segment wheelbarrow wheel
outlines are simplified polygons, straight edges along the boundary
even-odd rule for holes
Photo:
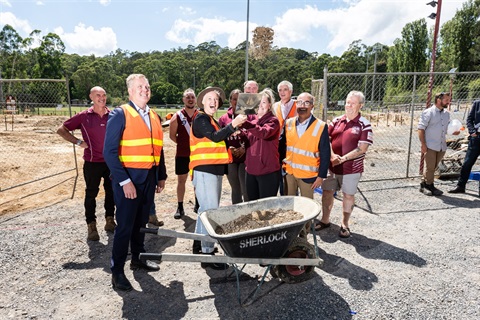
[[[310,279],[314,272],[314,266],[284,265],[278,265],[275,269],[275,273],[280,279],[286,283],[299,283]],[[292,243],[287,250],[284,256],[286,258],[302,258],[307,259],[314,258],[315,254],[314,246],[309,243],[306,239],[297,237]]]

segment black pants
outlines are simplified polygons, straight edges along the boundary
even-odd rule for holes
[[[249,201],[257,200],[268,197],[276,196],[279,188],[281,173],[278,171],[276,171],[271,173],[263,175],[256,175],[246,174],[246,187]]]
[[[114,216],[115,208],[112,185],[110,178],[110,172],[105,162],[91,162],[85,161],[84,163],[83,170],[86,187],[85,192],[85,198],[84,203],[86,220],[87,224],[96,221],[96,217],[95,213],[96,209],[96,198],[98,194],[101,180],[103,177],[103,185],[105,192],[105,200],[104,204],[105,212],[105,217],[110,216]]]

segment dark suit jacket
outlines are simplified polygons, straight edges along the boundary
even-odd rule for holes
[[[124,168],[119,159],[119,148],[120,142],[125,126],[125,116],[122,108],[116,108],[110,112],[107,124],[105,140],[103,153],[105,161],[110,170],[112,179],[114,183],[120,183],[130,178],[134,184],[144,183],[147,178],[149,169],[142,169]],[[166,180],[167,177],[163,147],[161,153],[160,163],[156,168],[157,181]],[[129,104],[134,107],[133,103],[130,100]],[[150,112],[154,112],[152,109]]]
[[[480,123],[480,100],[476,100],[473,104],[466,121],[467,127],[469,134],[477,133],[478,128]]]

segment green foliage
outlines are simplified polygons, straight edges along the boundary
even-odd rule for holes
[[[144,73],[149,80],[152,88],[151,104],[181,104],[181,93],[187,88],[194,88],[197,94],[207,86],[218,86],[223,88],[226,94],[237,88],[242,89],[245,78],[245,56],[246,42],[241,43],[235,49],[223,48],[213,41],[167,51],[133,52],[119,49],[103,57],[85,56],[64,53],[65,47],[59,36],[51,32],[42,38],[39,30],[35,30],[23,40],[12,26],[5,25],[0,32],[0,69],[2,78],[69,78],[69,86],[72,99],[87,99],[90,88],[98,84],[106,89],[109,101],[115,105],[125,102],[128,98],[125,82],[126,77],[132,73]],[[279,82],[286,79],[293,84],[294,96],[311,89],[311,80],[324,78],[324,67],[331,73],[396,72],[429,72],[430,47],[433,35],[428,33],[425,18],[405,25],[400,35],[390,47],[378,43],[373,46],[367,46],[360,40],[353,41],[345,52],[340,56],[312,53],[300,49],[272,47],[268,51],[268,55],[263,59],[253,59],[250,55],[248,66],[248,78],[258,82],[260,89],[268,87],[276,91]],[[456,67],[459,71],[480,70],[480,0],[467,0],[462,9],[457,12],[452,20],[446,22],[440,31],[437,49],[437,71],[446,71]],[[373,99],[381,99],[385,94],[379,81],[387,81],[387,93],[401,94],[411,86],[407,77],[377,77],[378,84]],[[329,90],[332,100],[342,100],[350,89],[371,91],[372,84],[367,77],[358,77],[364,79],[358,83],[332,84]],[[427,88],[426,78],[421,78],[417,84],[419,88]],[[461,85],[466,95],[470,87],[468,83]],[[32,49],[31,44],[38,41],[41,45]]]

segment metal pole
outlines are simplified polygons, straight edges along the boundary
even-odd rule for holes
[[[328,100],[329,102],[328,93],[328,84],[327,86],[328,79],[328,75],[327,77],[328,72],[328,68],[325,64],[324,70],[323,83],[323,106],[324,104],[323,113],[323,120],[326,122],[328,118]]]
[[[197,67],[193,67],[194,76],[193,79],[193,89],[195,93],[196,90],[196,71]]]
[[[432,94],[433,83],[436,58],[436,50],[437,38],[439,29],[440,17],[442,0],[438,0],[437,3],[437,8],[436,17],[433,40],[432,51],[432,55],[430,69],[430,75],[428,87],[426,106],[426,108],[430,107]]]
[[[430,75],[428,87],[426,104],[426,108],[429,108],[431,103],[432,92],[434,76],[435,65],[436,57],[436,48],[438,32],[440,19],[441,7],[442,0],[437,0],[437,12],[435,18],[436,18],[434,32],[432,50],[432,56],[430,70]],[[424,166],[425,155],[421,151],[421,155],[419,171],[420,175],[423,176]]]
[[[246,48],[245,69],[245,81],[248,81],[248,59],[249,41],[249,0],[247,0],[247,12],[246,31]]]

